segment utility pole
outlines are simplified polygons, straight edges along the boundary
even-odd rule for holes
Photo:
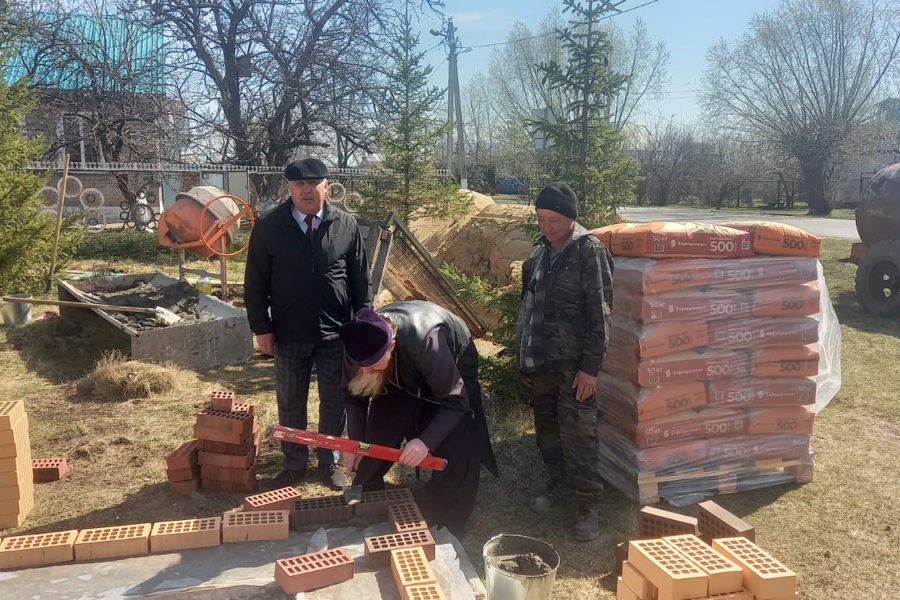
[[[448,98],[448,122],[455,122],[457,133],[457,145],[456,149],[458,166],[459,182],[461,189],[468,189],[465,156],[465,144],[464,125],[462,117],[462,107],[457,67],[457,57],[459,53],[470,51],[469,47],[459,50],[458,40],[452,18],[447,19],[446,33],[442,31],[431,30],[432,35],[445,36],[448,46],[449,55],[448,82],[447,94]],[[452,127],[448,129],[446,151],[447,169],[452,173],[453,141],[453,131]]]

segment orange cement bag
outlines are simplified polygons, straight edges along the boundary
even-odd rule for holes
[[[706,383],[708,405],[718,407],[733,407],[779,405],[811,405],[815,403],[817,389],[815,380],[810,378],[796,378],[764,379],[748,378],[746,379],[721,379],[710,381]]]
[[[773,317],[771,318],[752,318],[719,320],[709,322],[709,342],[713,348],[731,348],[798,345],[812,344],[818,341],[818,321],[810,317]]]
[[[777,316],[793,316],[814,315],[819,312],[820,293],[815,283],[805,285],[766,287],[760,288],[753,292],[753,304],[752,313],[754,317]]]
[[[697,288],[711,284],[714,271],[710,267],[710,261],[704,259],[656,260],[645,258],[618,258],[615,262],[615,270],[613,279],[614,295],[626,295],[653,294]]]
[[[750,293],[736,290],[695,290],[662,294],[646,294],[636,295],[614,294],[613,315],[646,322],[692,320],[708,320],[722,318],[738,318],[749,317],[753,308],[753,297]]]
[[[752,376],[758,378],[765,378],[769,377],[778,378],[787,377],[791,378],[804,377],[815,377],[818,373],[819,354],[815,343],[801,346],[768,347],[751,352],[751,368]]]
[[[706,438],[724,435],[733,435],[745,433],[747,426],[747,416],[744,411],[727,409],[705,409],[697,411],[690,411],[655,421],[639,423],[633,435],[633,440],[639,448],[644,448],[662,445],[677,441]]]
[[[668,258],[675,257],[683,258],[690,257],[726,258],[748,257],[753,254],[751,234],[745,231],[703,223],[652,222],[635,227],[618,229],[610,232],[610,251],[615,255],[638,257]]]
[[[703,321],[683,321],[652,323],[645,323],[614,318],[610,332],[610,343],[620,347],[629,347],[636,348],[639,356],[649,358],[702,347],[709,343],[707,324]]]
[[[611,245],[612,233],[622,230],[640,226],[640,223],[617,223],[614,224],[598,228],[591,231],[591,233],[609,249]]]
[[[812,434],[815,414],[809,407],[801,406],[776,406],[750,410],[748,425],[748,433],[752,435],[785,434]]]
[[[726,462],[745,459],[761,460],[766,459],[794,459],[810,455],[810,435],[778,435],[765,437],[751,436],[740,436],[733,438],[722,438],[707,441],[708,459]]]
[[[644,388],[639,387],[633,383],[620,380],[602,371],[597,378],[597,396],[603,406],[609,421],[618,424],[625,424],[658,419],[676,413],[704,406],[707,402],[705,385],[701,382],[692,382]]]
[[[733,222],[721,223],[722,226],[737,229],[751,233],[753,249],[756,254],[816,257],[820,256],[821,246],[821,237],[788,224],[764,221],[737,221]]]
[[[618,367],[624,366],[624,372],[619,376],[628,379],[636,378],[638,384],[645,387],[694,381],[703,381],[720,378],[746,376],[749,371],[749,361],[746,353],[731,351],[710,351],[701,353],[696,351],[687,351],[655,358],[641,359],[635,365],[632,358],[616,365]]]
[[[817,259],[808,257],[752,257],[741,259],[708,261],[711,272],[709,276],[709,285],[726,288],[749,288],[754,289],[760,286],[779,285],[795,285],[816,281],[818,277]]]

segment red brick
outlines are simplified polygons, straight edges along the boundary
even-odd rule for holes
[[[640,539],[655,539],[672,535],[697,534],[698,518],[686,516],[677,513],[646,506],[641,509],[638,514],[638,534]]]
[[[12,401],[0,401],[0,430],[12,430],[20,419],[25,416],[25,408],[24,403],[20,400],[14,400]]]
[[[708,588],[708,575],[663,540],[657,540],[634,540],[629,543],[628,562],[658,589],[659,597],[668,600],[685,600],[706,597]]]
[[[198,461],[201,466],[208,466],[233,469],[249,469],[255,462],[256,453],[254,448],[250,448],[244,455],[236,454],[217,453],[202,451],[199,452]]]
[[[11,485],[0,486],[0,501],[18,500],[24,497],[28,497],[33,495],[33,483],[30,479],[25,482],[17,482]]]
[[[361,502],[354,505],[355,515],[383,520],[388,518],[387,509],[388,505],[415,501],[411,491],[407,488],[392,488],[389,489],[370,492],[363,492]]]
[[[77,529],[68,531],[18,536],[3,538],[0,544],[0,569],[11,569],[60,563],[74,561],[73,545],[78,534]]]
[[[233,411],[233,407],[235,400],[235,395],[233,391],[225,391],[217,390],[210,393],[210,400],[211,406],[213,410],[222,411]]]
[[[248,469],[238,469],[201,466],[201,480],[205,481],[209,480],[222,481],[240,484],[255,484],[256,478],[256,469],[255,465]]]
[[[643,600],[630,588],[625,584],[623,576],[617,577],[616,596],[616,600]]]
[[[0,445],[0,458],[15,458],[21,456],[24,452],[28,451],[24,444],[17,444],[13,443],[13,444]]]
[[[132,525],[105,527],[80,530],[74,546],[75,561],[115,558],[147,554],[149,550],[149,534],[152,527],[150,523]]]
[[[0,473],[15,473],[17,477],[21,473],[30,473],[31,467],[31,458],[30,449],[28,450],[24,450],[18,457],[0,458]]]
[[[698,504],[697,509],[699,536],[707,543],[711,543],[714,538],[744,537],[751,541],[755,541],[755,528],[732,513],[728,511],[713,501],[705,501]]]
[[[294,557],[276,560],[275,579],[285,593],[291,595],[340,583],[352,579],[354,575],[354,561],[343,548],[338,548]]]
[[[157,522],[153,526],[149,538],[150,552],[172,552],[186,549],[218,546],[221,542],[221,517],[211,517],[185,520]]]
[[[797,578],[796,574],[745,537],[731,537],[733,538],[714,539],[712,545],[714,549],[720,552],[742,567],[743,571],[743,586],[761,600],[788,597],[795,593]]]
[[[190,440],[181,443],[180,445],[166,455],[166,459],[167,469],[172,470],[189,468],[197,464],[198,454],[197,440]]]
[[[212,480],[208,479],[201,482],[201,486],[204,491],[221,491],[247,493],[255,491],[256,486],[256,482],[252,481],[245,483],[241,483],[224,481]]]
[[[394,549],[390,551],[391,571],[396,585],[401,595],[401,600],[408,600],[408,595],[404,589],[410,586],[436,583],[436,577],[422,548],[417,546],[415,547]]]
[[[428,525],[418,508],[417,504],[412,501],[407,503],[388,505],[388,519],[392,524],[396,532],[410,531],[422,529],[428,529]]]
[[[237,455],[244,455],[253,450],[257,441],[255,437],[260,433],[258,427],[252,435],[246,437],[238,443],[228,443],[202,439],[197,439],[197,444],[200,451],[222,454]]]
[[[198,479],[190,479],[192,480],[178,481],[170,481],[169,484],[170,491],[177,493],[185,493],[198,492],[202,486]]]
[[[657,600],[658,596],[658,589],[639,571],[626,560],[622,566],[622,571],[621,580],[632,592],[639,600]]]
[[[743,572],[741,567],[706,544],[699,537],[692,535],[665,537],[664,540],[706,572],[709,577],[709,586],[708,595],[713,596],[720,594],[737,592],[742,589]]]
[[[241,445],[248,437],[252,440],[252,435],[248,436],[239,432],[236,433],[221,429],[216,429],[202,426],[196,423],[193,427],[193,436],[199,440],[203,440],[225,444],[236,445]]]
[[[292,510],[292,503],[302,498],[300,492],[295,488],[289,486],[249,496],[244,499],[243,511],[268,510]]]
[[[0,445],[7,446],[9,445],[24,446],[30,449],[29,440],[29,433],[28,418],[27,414],[22,414],[17,420],[13,422],[12,427],[8,429],[0,429]]]
[[[43,459],[33,459],[32,463],[33,477],[35,482],[49,482],[59,480],[67,471],[67,460],[63,456]]]
[[[740,590],[742,591],[713,595],[699,600],[754,600],[754,597],[752,593],[746,590]],[[795,600],[792,595],[789,599],[784,600]]]
[[[408,532],[390,534],[365,538],[365,553],[369,566],[375,568],[388,566],[390,560],[390,551],[394,549],[421,546],[429,561],[433,561],[435,557],[435,542],[429,530],[417,530]]]
[[[222,542],[234,542],[264,540],[285,539],[289,537],[289,511],[279,511],[228,512],[223,515],[222,526]]]
[[[444,594],[442,589],[439,584],[435,583],[431,584],[411,586],[405,588],[406,598],[409,600],[446,600],[446,596]]]
[[[237,435],[239,440],[252,433],[255,421],[255,417],[247,413],[206,409],[197,413],[195,426],[203,429],[207,429],[219,431]]]
[[[250,414],[255,414],[255,405],[247,403],[235,402],[232,409],[233,412],[244,412]]]
[[[293,527],[300,527],[308,525],[318,525],[343,521],[351,519],[354,513],[354,507],[346,504],[343,496],[330,496],[326,497],[307,498],[291,501],[291,523]]]
[[[167,480],[170,482],[180,482],[194,479],[199,480],[200,478],[200,465],[195,465],[188,468],[171,470],[167,470]]]

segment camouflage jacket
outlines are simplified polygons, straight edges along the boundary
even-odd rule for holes
[[[607,350],[613,295],[612,287],[613,261],[606,247],[581,225],[576,222],[571,240],[551,265],[549,242],[543,236],[522,267],[523,289],[517,329],[517,347],[519,367],[521,372],[580,370],[595,376],[600,370]]]

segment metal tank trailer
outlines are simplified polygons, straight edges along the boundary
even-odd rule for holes
[[[868,311],[879,316],[900,316],[900,162],[889,166],[878,172],[869,183],[863,194],[860,204],[856,211],[856,225],[862,244],[855,244],[851,256],[851,261],[857,264],[856,289],[858,302]]]

